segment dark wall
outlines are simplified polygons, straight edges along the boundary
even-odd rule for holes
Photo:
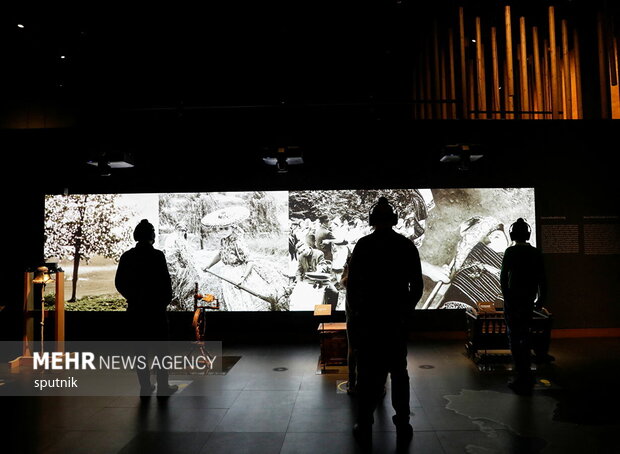
[[[620,327],[618,253],[587,253],[584,243],[584,225],[593,223],[614,224],[618,233],[618,183],[612,156],[618,153],[615,121],[429,121],[403,122],[392,117],[379,106],[368,106],[360,111],[345,107],[327,112],[286,108],[232,112],[162,112],[140,116],[130,112],[110,125],[101,118],[74,129],[8,131],[0,132],[0,143],[5,154],[3,235],[9,251],[3,276],[5,309],[0,313],[2,338],[19,338],[23,270],[42,261],[43,193],[82,192],[174,192],[191,191],[427,187],[535,187],[537,196],[537,224],[577,225],[580,233],[578,251],[545,254],[550,283],[549,308],[554,314],[556,328],[597,328]],[[235,338],[269,336],[291,339],[316,331],[316,320],[309,314],[213,314],[214,334]],[[83,162],[98,150],[111,146],[124,147],[135,154],[136,167],[105,178]],[[261,164],[263,148],[282,144],[299,145],[304,150],[306,165],[280,176]],[[122,314],[67,314],[67,335],[105,337]],[[466,172],[438,162],[441,146],[455,143],[480,143],[485,156]],[[416,314],[411,327],[416,330],[463,330],[463,314],[440,311]],[[182,337],[188,322],[183,315],[175,315],[172,328]]]

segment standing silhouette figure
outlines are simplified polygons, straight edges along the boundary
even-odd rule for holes
[[[385,197],[380,197],[370,212],[368,224],[375,229],[372,233],[359,239],[352,253],[348,268],[347,295],[348,310],[347,327],[357,351],[357,392],[358,399],[356,422],[353,428],[353,435],[362,446],[368,448],[372,446],[372,426],[374,422],[373,413],[383,396],[384,388],[388,373],[391,380],[391,400],[395,413],[392,419],[396,427],[397,446],[407,446],[413,437],[413,429],[410,423],[410,395],[407,365],[407,320],[424,292],[420,258],[417,248],[411,240],[393,230],[399,218]]]
[[[534,383],[534,377],[531,371],[531,350],[530,333],[534,309],[543,308],[546,296],[546,278],[541,251],[528,243],[531,233],[531,227],[520,217],[511,227],[509,231],[511,239],[515,244],[506,249],[503,259],[500,277],[500,282],[504,298],[504,309],[508,338],[515,369],[515,376],[509,384],[510,388],[517,393],[530,393]]]
[[[138,347],[136,353],[145,355],[162,353],[160,344],[168,340],[168,322],[166,309],[172,298],[172,290],[171,281],[165,257],[163,252],[154,248],[155,230],[153,225],[144,219],[136,227],[133,234],[134,239],[137,243],[135,247],[123,253],[120,259],[115,278],[115,285],[120,294],[127,299],[127,309],[129,333],[129,337]],[[177,390],[177,386],[168,384],[168,371],[160,367],[157,371],[157,395],[169,395]],[[156,389],[150,380],[150,367],[137,369],[141,395],[149,395]],[[149,348],[155,346],[159,347],[153,351]]]

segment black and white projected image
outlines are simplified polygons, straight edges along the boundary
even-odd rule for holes
[[[503,307],[503,298],[499,281],[499,277],[504,251],[510,245],[509,226],[520,217],[526,218],[532,229],[530,243],[536,246],[535,201],[533,188],[488,188],[480,189],[469,188],[465,189],[444,189],[432,190],[436,207],[429,212],[424,243],[419,246],[425,285],[424,293],[416,309],[470,309],[480,302],[492,302],[498,307]]]
[[[161,194],[159,200],[160,230],[160,243],[168,262],[173,285],[173,300],[170,310],[193,310],[193,300],[196,282],[200,292],[214,295],[219,299],[221,311],[273,311],[288,310],[289,279],[287,275],[286,246],[286,234],[288,207],[287,192],[244,192],[231,193]]]
[[[384,195],[390,200],[399,216],[399,221],[395,229],[418,244],[422,243],[425,233],[425,225],[428,213],[435,206],[431,190],[400,189],[396,190],[349,190],[327,191],[291,191],[289,204],[291,223],[289,242],[292,265],[296,269],[295,282],[290,299],[291,310],[313,310],[315,304],[330,304],[333,310],[344,310],[345,289],[341,284],[341,278],[348,258],[352,252],[359,238],[372,232],[368,223],[369,211],[380,196]]]
[[[65,309],[84,311],[109,311],[126,309],[126,302],[118,293],[114,287],[114,278],[118,261],[122,253],[135,244],[132,237],[133,229],[141,219],[148,218],[157,230],[158,225],[157,194],[71,194],[67,195],[45,195],[44,232],[44,256],[47,262],[55,263],[64,271],[65,291],[68,301]],[[53,309],[53,298],[50,298],[50,309]]]
[[[291,231],[289,240],[291,260],[299,265],[290,301],[290,310],[312,310],[315,304],[331,304],[335,310],[344,310],[345,289],[339,284],[345,263],[360,236],[372,233],[368,223],[369,211],[381,195],[387,197],[398,215],[398,224],[393,228],[413,241],[419,249],[425,287],[423,295],[415,309],[470,309],[480,302],[493,302],[500,308],[503,304],[499,276],[503,254],[510,242],[508,232],[509,225],[521,216],[532,221],[532,241],[535,245],[535,213],[534,190],[526,188],[466,189],[406,189],[386,190],[306,191],[291,192],[290,201]]]
[[[137,194],[94,194],[46,196],[45,217],[45,261],[56,262],[65,270],[65,294],[70,295],[66,310],[124,310],[127,304],[114,289],[114,277],[118,259],[123,251],[133,246],[132,231],[141,219],[148,219],[156,228],[156,247],[165,253],[173,285],[173,299],[168,308],[172,311],[193,311],[197,283],[199,293],[215,295],[222,311],[313,311],[318,304],[330,304],[333,310],[344,310],[345,290],[340,282],[346,262],[359,238],[372,232],[368,222],[369,212],[380,196],[386,196],[399,216],[395,230],[411,239],[419,249],[425,288],[416,309],[469,309],[481,301],[503,305],[499,281],[499,272],[504,251],[510,243],[508,228],[519,217],[525,218],[532,227],[531,243],[535,245],[536,234],[534,188],[454,188],[448,189],[336,190]]]

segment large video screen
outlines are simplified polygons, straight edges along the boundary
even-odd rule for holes
[[[316,305],[328,304],[336,311],[344,310],[345,289],[340,282],[345,265],[359,238],[372,232],[368,224],[369,211],[380,196],[386,196],[395,209],[399,220],[394,229],[414,242],[420,251],[425,289],[416,309],[466,309],[480,302],[502,303],[499,275],[503,253],[510,243],[508,228],[519,216],[525,218],[532,227],[531,243],[536,245],[534,188],[452,188],[448,189],[332,190],[183,193],[47,195],[45,202],[45,254],[47,262],[56,264],[64,271],[66,310],[125,310],[126,303],[116,290],[114,280],[119,258],[123,252],[135,246],[132,229],[144,218],[156,228],[155,247],[165,253],[173,288],[173,298],[168,307],[170,311],[193,311],[197,292],[217,299],[219,311],[313,311]]]

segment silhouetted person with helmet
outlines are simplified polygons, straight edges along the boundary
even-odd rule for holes
[[[519,393],[530,393],[534,383],[534,378],[531,372],[531,350],[530,333],[534,309],[542,309],[546,295],[546,279],[542,255],[541,251],[528,243],[531,233],[531,227],[520,217],[510,228],[510,236],[514,244],[506,249],[503,259],[500,277],[500,282],[504,298],[504,310],[510,347],[513,359],[515,371],[515,377],[509,384],[510,388]]]
[[[136,226],[133,236],[137,243],[135,247],[123,253],[119,262],[115,278],[115,284],[118,291],[127,301],[127,307],[129,334],[129,338],[139,345],[140,354],[145,353],[150,341],[154,341],[155,345],[168,340],[168,323],[166,309],[172,298],[172,292],[171,281],[165,257],[163,252],[154,248],[155,230],[153,225],[144,219]],[[176,385],[171,386],[168,382],[168,371],[164,369],[157,369],[157,395],[169,395],[178,389]],[[150,380],[150,369],[148,368],[137,369],[141,395],[149,395],[156,389]]]
[[[392,418],[397,430],[397,446],[406,447],[413,437],[413,429],[410,423],[410,395],[407,365],[407,321],[423,293],[423,282],[419,252],[412,241],[392,229],[398,222],[397,215],[385,197],[380,197],[370,212],[369,223],[375,229],[372,233],[359,239],[352,253],[348,269],[347,296],[347,328],[357,349],[357,383],[358,397],[357,420],[352,431],[356,439],[363,447],[371,447],[372,440],[373,413],[382,397],[388,373],[391,379],[391,398],[395,414]]]

